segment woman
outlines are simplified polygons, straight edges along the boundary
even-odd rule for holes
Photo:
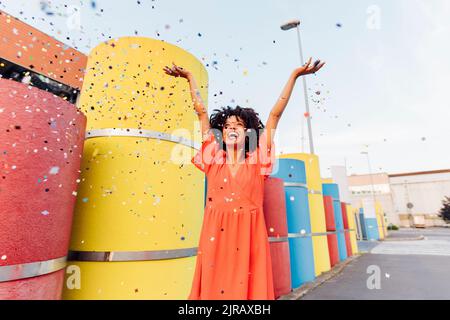
[[[274,293],[269,242],[263,212],[264,181],[271,173],[275,156],[273,140],[276,128],[290,97],[297,78],[317,71],[326,63],[318,61],[311,65],[311,57],[305,65],[293,71],[278,100],[271,111],[263,132],[264,127],[257,114],[252,108],[230,107],[214,110],[214,114],[210,117],[202,100],[192,73],[174,64],[172,68],[164,67],[166,74],[176,77],[182,77],[188,80],[195,110],[200,120],[203,139],[201,150],[192,158],[192,163],[206,174],[208,186],[206,203],[193,283],[188,299],[195,300],[275,300]]]

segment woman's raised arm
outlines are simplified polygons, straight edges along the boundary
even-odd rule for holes
[[[190,92],[191,96],[194,106],[194,108],[198,116],[201,126],[202,136],[210,129],[210,126],[208,112],[204,104],[199,91],[194,77],[191,72],[182,68],[178,66],[173,63],[172,69],[167,66],[163,69],[166,74],[176,77],[181,77],[187,79],[190,87]]]
[[[279,121],[287,105],[294,87],[297,78],[309,74],[314,73],[321,69],[325,63],[318,60],[313,64],[311,65],[312,58],[310,58],[305,65],[294,70],[290,76],[278,100],[273,107],[270,113],[267,121],[265,130],[267,130],[268,140],[267,138],[268,148],[271,148],[271,143],[274,136]]]

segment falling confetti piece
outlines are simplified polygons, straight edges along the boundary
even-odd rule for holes
[[[7,258],[7,256],[6,255],[2,255],[1,258],[1,260],[6,260]]]
[[[342,26],[342,24],[340,23],[336,23],[336,27],[341,28]]]
[[[42,215],[47,216],[49,213],[49,211],[45,210],[41,212]]]
[[[59,167],[55,166],[51,168],[49,172],[49,174],[54,175],[58,174],[59,170]]]

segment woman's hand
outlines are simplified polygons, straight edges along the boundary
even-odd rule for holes
[[[326,62],[321,62],[320,60],[316,60],[313,64],[311,64],[312,60],[312,58],[309,58],[305,65],[296,69],[295,69],[293,73],[296,78],[301,76],[309,74],[314,73],[321,69],[325,63]]]
[[[166,74],[176,77],[180,77],[188,79],[190,77],[191,73],[183,68],[176,65],[172,61],[173,66],[174,67],[170,68],[167,66],[166,65],[163,69]]]

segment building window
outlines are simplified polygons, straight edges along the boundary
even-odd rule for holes
[[[47,91],[66,100],[71,103],[75,104],[78,94],[79,96],[79,90],[58,82],[54,80],[44,76],[31,70],[18,65],[7,60],[0,58],[0,77],[3,78],[12,80],[36,87],[42,90]]]

